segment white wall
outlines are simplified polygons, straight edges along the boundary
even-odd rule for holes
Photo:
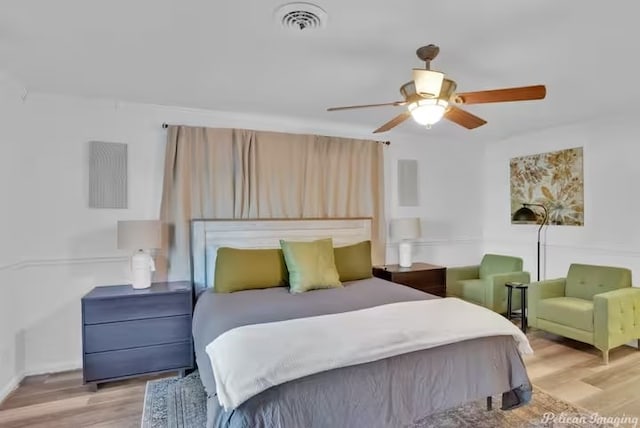
[[[584,173],[585,223],[584,227],[550,226],[542,233],[547,245],[543,248],[542,279],[565,276],[570,263],[575,262],[622,266],[632,269],[635,284],[640,284],[640,223],[637,216],[640,211],[640,199],[635,189],[640,180],[640,145],[637,140],[640,133],[640,123],[637,118],[612,116],[514,137],[488,145],[485,152],[484,195],[484,245],[485,251],[520,255],[525,259],[525,268],[531,272],[533,279],[536,275],[536,226],[524,225],[510,225],[509,159],[513,157],[582,146],[584,154]]]
[[[116,224],[119,219],[157,218],[159,212],[166,132],[160,123],[246,128],[370,138],[370,130],[350,128],[322,122],[308,123],[283,118],[214,112],[42,94],[29,94],[25,101],[21,100],[22,88],[1,84],[0,115],[2,122],[0,181],[2,198],[0,264],[0,399],[23,375],[81,367],[80,298],[94,286],[121,283],[127,280],[127,253],[116,250]],[[418,246],[417,259],[439,263],[476,260],[480,253],[481,217],[470,220],[464,217],[465,208],[481,203],[481,194],[468,186],[481,180],[480,150],[476,144],[471,152],[463,142],[416,141],[411,137],[396,135],[386,154],[388,216],[418,216],[424,219],[425,238]],[[129,208],[125,210],[88,209],[88,143],[92,140],[129,143]],[[421,206],[401,209],[395,206],[395,159],[419,159]],[[395,247],[389,246],[390,262],[395,255]]]
[[[478,263],[482,248],[481,235],[483,221],[482,198],[483,146],[475,141],[433,141],[426,131],[422,140],[398,141],[394,140],[387,153],[386,182],[387,220],[397,217],[420,217],[422,221],[422,239],[414,244],[414,260],[450,266]],[[399,207],[397,199],[397,163],[398,159],[418,159],[418,181],[419,207]],[[388,241],[387,248],[387,263],[397,263],[397,244]]]
[[[225,113],[31,93],[23,103],[21,87],[0,81],[0,121],[1,126],[0,186],[3,204],[0,213],[0,398],[23,375],[79,367],[81,362],[80,297],[94,286],[127,281],[127,254],[115,249],[116,223],[119,219],[158,218],[165,139],[161,123],[247,128],[369,138],[369,129],[352,128],[321,121],[310,123],[285,118]],[[509,224],[509,161],[510,157],[580,146],[584,147],[585,195],[585,227],[549,227],[546,234],[547,252],[544,277],[563,276],[572,261],[628,266],[640,285],[640,226],[635,215],[640,207],[634,188],[640,180],[640,144],[636,142],[640,124],[632,117],[612,117],[521,135],[483,146],[472,140],[434,141],[427,131],[420,139],[399,133],[389,135],[392,141],[385,154],[387,218],[417,216],[423,219],[423,238],[416,246],[415,260],[451,265],[474,263],[484,251],[518,254],[525,259],[525,267],[535,276],[535,227]],[[87,142],[93,140],[129,143],[129,210],[97,210],[87,208]],[[419,163],[419,207],[397,207],[396,166],[397,159],[417,159]],[[387,248],[387,262],[396,262],[396,247],[390,243]]]
[[[0,80],[0,124],[4,134],[0,141],[0,196],[3,200],[0,204],[0,260],[7,260],[11,255],[12,249],[18,245],[19,235],[11,225],[18,217],[12,208],[19,202],[12,187],[16,185],[19,178],[18,157],[22,154],[17,150],[18,144],[14,137],[19,126],[16,111],[21,107],[21,88],[6,81]],[[13,273],[9,270],[0,268],[0,399],[12,388],[18,383],[20,374],[24,369],[24,349],[22,337],[20,333],[20,309],[17,303],[17,296],[18,290]],[[17,156],[11,156],[15,152]]]

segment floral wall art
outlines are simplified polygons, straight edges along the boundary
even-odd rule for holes
[[[582,226],[584,222],[583,157],[583,151],[582,147],[563,150],[514,158],[510,159],[511,217],[515,211],[522,207],[522,203],[533,203],[542,204],[549,210],[549,217],[548,224],[559,225]],[[540,208],[532,207],[533,211],[538,215],[538,223],[542,222],[544,211]]]

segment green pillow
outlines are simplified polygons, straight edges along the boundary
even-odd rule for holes
[[[289,274],[290,293],[299,293],[315,289],[342,287],[334,260],[333,243],[331,238],[308,242],[297,242],[280,240],[280,244],[283,252]]]
[[[217,252],[214,286],[214,292],[227,293],[236,291],[284,286],[288,275],[282,251],[278,249],[243,249],[220,247]]]
[[[341,282],[351,281],[368,278],[372,277],[371,241],[365,241],[352,245],[334,248],[334,255],[335,263],[339,276]]]

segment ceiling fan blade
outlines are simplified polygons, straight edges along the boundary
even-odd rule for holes
[[[385,132],[397,126],[406,120],[411,117],[411,113],[409,111],[405,111],[392,119],[378,128],[372,133],[380,133]]]
[[[334,111],[352,109],[365,108],[385,106],[401,106],[406,104],[406,102],[404,101],[395,101],[397,102],[393,102],[376,104],[361,105],[347,106],[327,108],[327,111]]]
[[[520,101],[544,99],[546,95],[546,87],[543,85],[533,85],[535,86],[518,87],[492,90],[458,93],[455,96],[455,101],[462,104],[475,104],[484,103],[503,102]]]
[[[473,129],[483,125],[487,123],[486,121],[466,111],[454,106],[450,105],[444,116],[447,119],[455,123],[468,129]]]

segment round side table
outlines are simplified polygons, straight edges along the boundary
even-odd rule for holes
[[[521,330],[526,334],[527,328],[527,298],[528,284],[521,283],[517,282],[506,282],[505,285],[507,288],[507,319],[521,319]],[[520,303],[521,308],[520,313],[512,312],[512,296],[514,287],[520,291]]]

